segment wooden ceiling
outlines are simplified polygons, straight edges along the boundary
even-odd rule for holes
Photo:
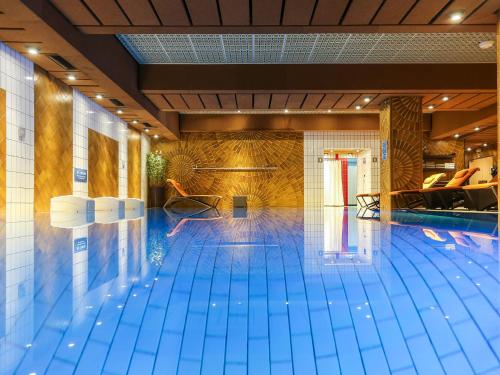
[[[392,94],[362,93],[256,93],[251,94],[229,93],[209,93],[197,94],[189,93],[183,94],[171,93],[146,95],[160,110],[187,112],[208,110],[213,111],[261,110],[280,111],[286,109],[290,110],[343,112],[348,111],[358,111],[357,106],[359,105],[361,111],[377,111],[381,102]],[[424,112],[445,111],[464,111],[477,110],[488,106],[496,102],[496,93],[472,92],[470,93],[463,93],[419,94],[422,98]],[[448,98],[447,102],[442,98]],[[432,105],[433,109],[428,108]]]
[[[488,127],[482,128],[476,131],[473,130],[464,136],[463,138],[465,141],[465,147],[475,149],[479,147],[484,148],[496,148],[497,142],[497,126],[492,126]]]
[[[357,27],[369,26],[359,30],[382,30],[386,27],[397,26],[397,30],[410,29],[417,32],[426,28],[415,29],[415,26],[427,26],[452,25],[450,14],[457,11],[463,12],[465,18],[461,23],[463,31],[468,26],[476,26],[495,25],[496,21],[495,12],[499,7],[498,0],[312,0],[50,0],[72,23],[88,33],[150,33],[166,31],[195,32],[194,28],[201,27],[200,32],[209,27],[221,27],[220,32],[231,32],[236,26],[243,32],[245,27],[254,29],[253,32],[277,32],[276,26],[291,29],[295,27],[324,28],[325,32],[330,27]],[[494,30],[494,28],[475,27],[475,30]]]

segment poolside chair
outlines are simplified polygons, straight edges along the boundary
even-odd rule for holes
[[[420,189],[420,193],[422,194],[424,205],[427,209],[452,209],[463,203],[464,199],[464,192],[462,188],[464,184],[468,181],[471,176],[479,170],[479,168],[469,168],[458,171],[450,181],[443,187],[436,187],[424,189]]]
[[[371,210],[378,209],[379,209],[380,205],[380,193],[376,192],[378,193],[366,193],[358,194],[357,193],[356,198],[362,209],[363,208]]]
[[[422,196],[420,193],[420,189],[409,189],[407,190],[394,191],[390,193],[390,197],[394,197],[398,207],[403,208],[414,208],[421,205],[423,201]],[[428,177],[423,181],[422,188],[427,189],[435,186],[440,180],[447,175],[444,173],[438,173],[432,175]]]
[[[194,210],[196,211],[191,214],[198,213],[198,214],[213,208],[216,208],[219,202],[222,198],[222,196],[216,195],[192,195],[187,193],[184,189],[180,183],[172,179],[167,179],[167,180],[177,192],[179,196],[172,197],[165,203],[164,208],[167,209],[177,209],[182,213],[185,209],[190,211]]]
[[[465,195],[465,199],[464,204],[466,208],[473,210],[481,211],[498,207],[498,183],[496,175],[490,182],[472,185],[464,186],[463,189]]]

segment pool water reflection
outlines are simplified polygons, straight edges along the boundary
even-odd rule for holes
[[[357,219],[355,210],[327,208],[320,210],[273,209],[243,212],[210,212],[186,218],[167,214],[161,210],[148,210],[144,218],[66,228],[52,227],[48,215],[38,215],[33,222],[0,227],[0,315],[0,374],[217,374],[221,373],[370,374],[500,374],[500,279],[496,225],[457,219],[446,220],[401,213],[388,225],[382,225],[375,219]]]

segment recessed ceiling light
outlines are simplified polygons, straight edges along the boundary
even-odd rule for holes
[[[357,110],[361,110],[361,106],[360,105],[356,105],[355,108]]]
[[[472,149],[471,147],[467,147],[467,149],[465,149],[469,152],[473,150]]]
[[[144,132],[148,132],[151,130],[148,128],[143,129],[146,131]]]
[[[488,145],[489,144],[485,143],[484,142],[483,147],[487,147]]]
[[[454,134],[454,138],[459,138],[460,136],[458,133],[456,134]]]
[[[434,106],[433,105],[429,105],[428,108],[429,110],[433,110],[434,108]]]
[[[331,109],[327,109],[329,110],[326,112],[331,113]]]
[[[68,80],[73,81],[77,80],[76,79],[75,75],[71,74],[67,76]]]
[[[241,113],[241,110],[237,110],[237,113]]]
[[[133,124],[137,124],[139,122],[137,120],[133,120],[132,122]]]
[[[155,139],[158,139],[159,137],[158,133],[157,135],[156,133],[154,136]]]
[[[479,131],[480,129],[480,127],[476,127],[475,126],[474,131]]]
[[[464,12],[462,11],[456,11],[451,13],[450,12],[449,20],[453,22],[460,22],[463,20],[464,16]]]
[[[27,52],[31,55],[36,55],[40,52],[39,51],[37,48],[31,47],[27,49]]]
[[[118,109],[116,113],[119,114],[123,114],[123,111],[120,109]]]
[[[290,111],[288,109],[284,109],[284,112],[287,113]]]
[[[367,103],[371,101],[371,98],[369,97],[365,97],[364,100],[365,103]]]
[[[99,100],[103,99],[103,96],[101,94],[97,94],[96,97],[97,100]]]
[[[446,101],[445,102],[449,100],[449,97],[448,96],[444,96],[442,99],[442,101]]]

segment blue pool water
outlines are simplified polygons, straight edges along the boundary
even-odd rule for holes
[[[267,209],[262,211],[209,213],[187,219],[150,209],[142,219],[68,228],[52,227],[48,215],[37,216],[36,221],[1,227],[0,268],[0,374],[268,374],[500,374],[500,276],[496,223],[456,219],[447,221],[400,213],[389,226],[372,219],[356,219],[354,211],[335,208],[320,210]]]

